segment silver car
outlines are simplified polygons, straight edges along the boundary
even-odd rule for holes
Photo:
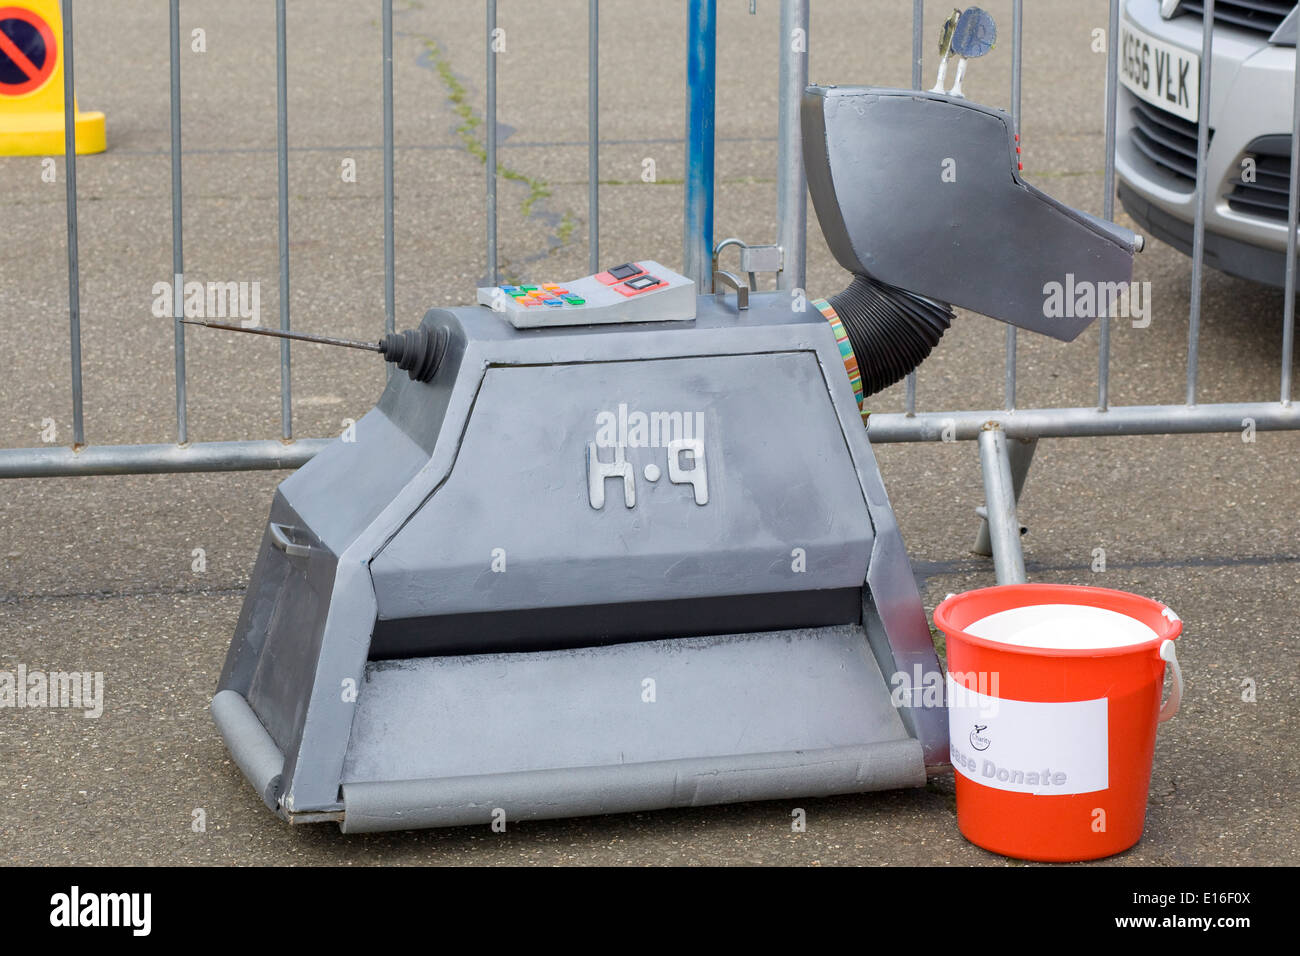
[[[1206,263],[1225,272],[1280,287],[1284,276],[1297,27],[1300,14],[1291,0],[1219,0],[1215,5],[1207,170]],[[1199,80],[1204,4],[1198,0],[1127,0],[1122,9],[1120,33],[1117,150],[1118,195],[1123,206],[1147,233],[1190,255],[1194,220]]]

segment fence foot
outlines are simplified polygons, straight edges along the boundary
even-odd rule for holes
[[[1036,448],[1037,438],[1028,439],[1010,439],[1006,441],[1014,496],[1018,504]],[[993,554],[987,519],[987,507],[981,506],[975,510],[981,520],[976,540],[971,550],[974,554],[990,558]],[[1019,534],[1024,535],[1028,529],[1021,524]]]
[[[993,555],[997,584],[1023,583],[1026,579],[1023,556],[1020,543],[1020,527],[1016,510],[1016,489],[1012,474],[1011,460],[1005,433],[997,423],[988,423],[981,432],[978,440],[986,499],[986,526]]]

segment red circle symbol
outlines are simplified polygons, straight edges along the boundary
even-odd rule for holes
[[[0,96],[20,96],[38,89],[48,81],[58,61],[58,49],[54,32],[46,22],[32,11],[17,7],[2,7],[0,11]]]

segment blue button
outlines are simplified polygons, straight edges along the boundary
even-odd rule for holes
[[[557,298],[551,298],[550,299],[542,300],[547,307],[563,307],[563,301]]]

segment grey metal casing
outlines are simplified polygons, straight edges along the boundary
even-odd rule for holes
[[[1050,282],[1077,288],[1130,283],[1136,235],[1126,229],[1056,201],[1019,178],[1015,136],[1008,114],[964,99],[918,91],[875,88],[809,86],[802,102],[803,142],[809,189],[826,240],[837,261],[849,271],[1065,341],[1072,341],[1097,315],[1050,315],[1045,307]]]
[[[702,296],[696,321],[519,331],[484,307],[432,310],[423,322],[448,328],[450,348],[433,383],[393,376],[378,406],[357,423],[355,440],[334,442],[278,488],[264,539],[214,703],[214,716],[237,760],[268,804],[289,819],[340,818],[348,830],[485,821],[498,800],[512,819],[916,785],[947,757],[946,710],[921,704],[920,686],[940,673],[927,622],[832,332],[817,311],[792,312],[787,294],[756,294],[747,313]],[[622,480],[608,480],[602,509],[591,505],[587,453],[599,414],[622,404],[641,410],[703,414],[709,500],[700,505],[692,483],[670,481],[665,448],[624,448],[636,476],[636,503],[627,508]],[[914,706],[895,707],[890,694],[900,671],[915,690]],[[554,628],[592,627],[581,641],[566,641]],[[658,690],[654,704],[641,700],[648,677]],[[779,623],[745,619],[749,607]]]

